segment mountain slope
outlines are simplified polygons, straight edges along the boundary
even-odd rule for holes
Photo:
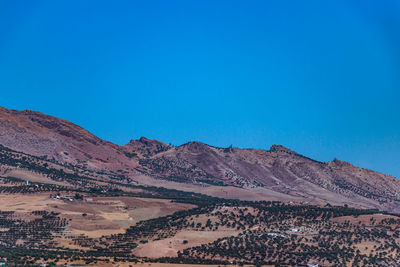
[[[330,162],[320,162],[310,159],[279,145],[274,145],[268,150],[255,149],[223,148],[214,147],[198,142],[192,142],[179,146],[171,146],[159,141],[142,137],[138,140],[132,140],[128,144],[121,146],[102,140],[81,127],[67,121],[33,111],[17,111],[0,108],[0,144],[15,150],[38,156],[43,156],[61,163],[99,172],[126,176],[132,181],[143,175],[158,178],[150,183],[157,186],[157,179],[174,182],[178,187],[180,183],[191,184],[203,187],[225,188],[221,192],[229,190],[252,192],[266,200],[273,194],[279,195],[280,200],[287,201],[295,199],[308,203],[344,203],[366,207],[384,209],[390,211],[400,211],[400,181],[391,176],[360,168],[348,163],[336,159]],[[241,198],[240,192],[236,197]]]
[[[20,151],[37,156],[43,156],[64,163],[79,165],[85,168],[96,169],[113,169],[131,166],[130,160],[120,152],[119,147],[115,144],[102,140],[81,127],[65,120],[60,119],[37,112],[28,110],[24,111],[9,110],[4,108],[0,108],[0,143],[5,146],[15,150]]]
[[[383,207],[387,210],[396,210],[400,200],[400,181],[394,177],[365,169],[359,168],[349,163],[337,160],[325,163],[307,158],[279,145],[273,145],[269,151],[257,149],[217,148],[197,142],[191,142],[140,161],[140,165],[145,167],[144,171],[150,175],[161,178],[181,181],[188,180],[193,183],[223,184],[252,189],[260,187],[293,196],[301,196],[307,201],[325,200],[327,202],[334,200],[347,199],[354,203],[360,203],[370,207]]]

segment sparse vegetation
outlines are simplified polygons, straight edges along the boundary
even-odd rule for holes
[[[274,201],[246,201],[222,199],[201,194],[132,183],[130,179],[124,176],[124,171],[105,174],[96,173],[21,153],[0,146],[0,164],[5,171],[15,168],[46,178],[48,182],[29,181],[10,175],[0,176],[0,192],[12,196],[34,196],[38,194],[49,194],[50,201],[61,201],[51,205],[51,211],[44,208],[31,211],[26,211],[22,208],[0,212],[0,257],[7,259],[7,263],[19,266],[43,262],[79,262],[92,265],[100,261],[105,262],[144,261],[195,264],[254,264],[295,265],[318,263],[324,266],[395,266],[400,260],[400,219],[398,215],[371,209],[359,209],[331,204],[319,206],[296,203],[291,204]],[[100,215],[89,208],[93,204],[93,198],[104,198],[104,212],[110,216],[123,216],[112,213],[110,209],[120,209],[122,214],[131,214],[136,208],[113,203],[120,203],[121,199],[144,199],[148,201],[173,201],[172,206],[184,203],[183,208],[162,216],[150,217],[135,221],[126,217],[127,227],[89,236],[77,230],[77,222],[94,220]],[[187,180],[187,174],[199,183],[225,185],[212,179],[212,175],[204,172],[198,167],[189,163],[182,165],[161,156],[158,161],[142,158],[139,163],[153,172],[169,173],[171,181]],[[336,183],[337,189],[357,191],[361,195],[384,202],[379,195],[360,188],[346,188],[346,183],[338,178]],[[263,186],[250,183],[236,173],[226,171],[225,178],[239,186]],[[152,252],[157,244],[166,244],[173,255]],[[76,210],[68,215],[56,211],[65,211],[67,206]],[[191,235],[203,236],[203,241],[194,240]],[[231,147],[223,153],[234,153]],[[163,149],[151,151],[161,153]]]

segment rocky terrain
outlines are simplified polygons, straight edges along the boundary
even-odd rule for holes
[[[172,183],[173,186],[184,187],[191,185],[205,188],[204,193],[212,192],[211,188],[225,188],[217,192],[238,192],[232,197],[247,199],[242,193],[257,195],[262,200],[268,200],[295,201],[305,203],[323,204],[330,203],[345,204],[368,208],[375,208],[390,211],[400,212],[400,181],[394,177],[358,167],[336,159],[330,162],[320,162],[306,157],[280,145],[274,145],[268,150],[257,149],[223,148],[214,147],[200,142],[190,142],[180,146],[173,146],[143,137],[138,140],[132,140],[128,144],[121,146],[102,140],[79,126],[67,121],[33,111],[19,111],[0,108],[0,144],[11,149],[76,167],[114,176],[126,177],[131,182],[142,183],[140,177],[146,176],[153,179],[145,180],[152,185]],[[213,196],[224,197],[223,194],[213,192]]]

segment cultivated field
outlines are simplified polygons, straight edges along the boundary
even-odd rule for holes
[[[189,204],[173,203],[169,200],[159,199],[152,199],[129,197],[85,197],[81,200],[58,199],[54,198],[55,194],[43,193],[38,194],[4,194],[0,195],[0,211],[15,211],[18,216],[27,219],[31,217],[30,213],[34,211],[44,211],[60,213],[60,217],[65,218],[70,222],[64,234],[74,236],[84,235],[92,238],[96,238],[107,235],[122,233],[128,228],[139,221],[146,220],[163,216],[182,210],[193,208],[194,206]],[[65,197],[61,194],[61,198]]]

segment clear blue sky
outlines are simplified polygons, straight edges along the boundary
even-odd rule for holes
[[[76,1],[33,1],[1,0],[0,8],[0,105],[15,109],[32,109],[67,119],[84,127],[100,137],[121,144],[143,136],[178,145],[194,139],[218,146],[256,147],[268,149],[271,144],[282,144],[300,153],[319,160],[328,161],[335,157],[365,167],[400,177],[400,2],[396,0],[375,1],[367,0],[288,1],[284,0],[242,1],[186,1]]]

